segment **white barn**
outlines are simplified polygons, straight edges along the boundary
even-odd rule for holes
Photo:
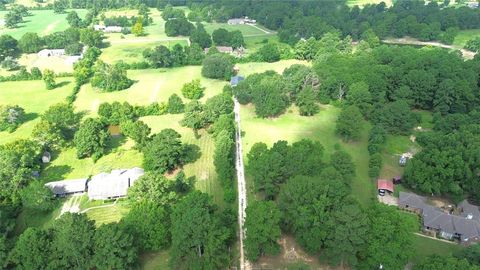
[[[66,180],[51,182],[45,184],[45,186],[49,188],[57,197],[62,197],[68,195],[80,193],[86,192],[85,191],[87,187],[87,178],[81,178],[83,179]]]
[[[127,194],[128,188],[132,186],[136,180],[144,174],[144,170],[140,168],[136,167],[131,169],[122,169],[112,170],[111,174],[105,173],[101,173],[96,175],[92,177],[91,181],[88,182],[88,195],[89,199],[94,200],[103,200],[121,197],[125,197]]]

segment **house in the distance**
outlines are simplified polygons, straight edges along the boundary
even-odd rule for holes
[[[83,179],[68,180],[58,181],[46,183],[45,186],[49,188],[54,194],[57,197],[63,197],[69,195],[83,193],[86,191],[87,185],[87,178],[81,178]]]
[[[136,167],[131,169],[122,169],[112,170],[111,173],[101,173],[96,175],[92,177],[91,181],[88,182],[88,195],[89,199],[94,200],[105,200],[114,198],[125,197],[127,194],[128,188],[132,186],[136,180],[144,174],[144,170]]]
[[[121,33],[123,29],[123,27],[119,26],[111,26],[99,25],[95,25],[93,26],[94,30],[98,31],[102,31],[106,33]]]
[[[400,192],[398,203],[399,208],[408,211],[414,212],[420,215],[422,219],[423,230],[449,240],[457,240],[466,245],[480,242],[480,212],[477,206],[469,204],[466,200],[461,203],[456,207],[460,210],[460,214],[456,215],[435,206],[428,204],[426,198],[412,193],[404,192]]]
[[[65,49],[44,49],[40,51],[36,54],[40,57],[50,57],[54,56],[57,57],[64,56],[65,54]]]
[[[225,46],[216,46],[215,48],[221,53],[223,53],[232,54],[234,50],[233,47]],[[205,48],[204,51],[205,55],[206,53],[207,55],[210,50],[210,48]]]
[[[242,18],[233,18],[228,20],[227,23],[230,25],[250,24],[256,24],[256,20],[248,18],[249,17],[246,17]]]

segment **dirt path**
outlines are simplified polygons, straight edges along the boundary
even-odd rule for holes
[[[239,232],[240,234],[239,238],[240,242],[240,270],[250,270],[251,266],[244,254],[244,246],[243,242],[245,235],[245,231],[243,227],[246,215],[247,200],[246,191],[246,187],[244,171],[243,155],[241,137],[241,130],[240,105],[236,98],[234,98],[234,106],[235,120],[237,125],[236,136],[236,168],[237,172],[238,192],[238,201],[239,205],[238,212]]]
[[[47,35],[51,33],[61,21],[59,20],[56,21],[51,23],[45,28],[45,29],[42,33],[42,35]]]
[[[257,26],[258,25],[250,24],[250,26],[251,26],[258,29],[263,32],[267,34],[273,34],[273,33],[262,28]]]
[[[456,50],[460,50],[461,51],[464,58],[469,59],[473,59],[476,53],[472,52],[456,46],[443,44],[438,42],[425,42],[421,41],[411,38],[399,38],[395,39],[388,39],[382,40],[383,43],[392,44],[399,44],[412,45],[429,46],[433,46],[448,49]]]
[[[161,82],[157,83],[154,89],[151,94],[150,98],[150,102],[152,103],[156,101],[158,94],[161,88],[161,83],[159,83]]]

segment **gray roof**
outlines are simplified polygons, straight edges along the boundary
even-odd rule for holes
[[[436,229],[453,235],[459,235],[462,241],[466,241],[474,237],[480,237],[480,223],[478,219],[480,216],[480,212],[477,206],[471,205],[467,201],[463,201],[459,206],[463,211],[461,216],[453,215],[447,213],[436,207],[426,204],[426,198],[412,193],[404,192],[400,192],[399,203],[400,206],[405,207],[407,204],[409,208],[415,208],[421,210],[422,214],[423,226]],[[473,219],[467,218],[468,214],[472,215]]]
[[[92,177],[91,181],[88,184],[88,195],[90,199],[97,200],[102,200],[117,197],[122,197],[127,195],[127,191],[129,187],[133,185],[136,180],[144,174],[144,170],[136,167],[131,169],[120,169],[114,170],[109,174],[103,172]]]
[[[240,76],[233,76],[232,78],[231,76],[230,84],[233,86],[237,86],[239,82],[244,80],[244,77]]]
[[[244,23],[245,21],[245,19],[241,18],[232,18],[234,19],[230,19],[226,22],[229,24],[237,24]]]
[[[86,188],[87,182],[87,178],[82,178],[84,179],[65,180],[46,183],[45,186],[49,188],[56,195],[63,195],[80,192],[84,192]]]

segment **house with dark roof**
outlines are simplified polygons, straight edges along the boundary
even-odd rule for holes
[[[87,178],[81,178],[83,179],[66,180],[51,182],[45,184],[45,186],[51,190],[54,194],[55,196],[59,197],[63,197],[69,195],[83,193],[86,191],[87,185]]]
[[[456,215],[448,213],[441,209],[427,203],[427,199],[421,196],[412,193],[404,192],[400,192],[398,203],[399,208],[409,211],[417,212],[422,218],[423,231],[435,232],[439,236],[445,239],[453,240],[457,239],[464,244],[476,243],[480,241],[480,212],[477,206],[469,204],[466,200],[458,205],[458,208],[462,210],[460,215]]]

